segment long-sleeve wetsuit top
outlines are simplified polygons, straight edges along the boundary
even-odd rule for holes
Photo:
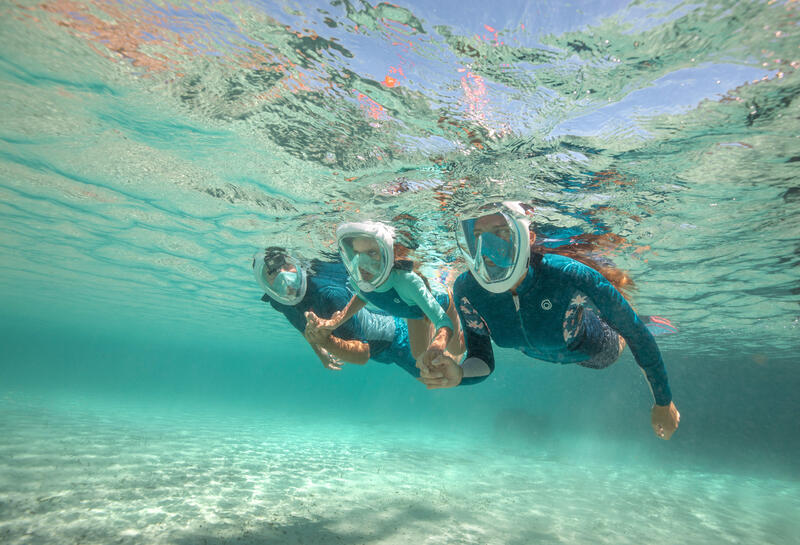
[[[652,335],[619,291],[597,271],[575,260],[554,254],[533,255],[526,277],[517,289],[517,305],[511,292],[496,294],[483,289],[470,272],[461,273],[454,285],[454,299],[462,322],[467,352],[463,384],[478,383],[495,369],[491,340],[501,347],[515,348],[534,358],[558,363],[573,363],[588,360],[592,357],[591,345],[601,329],[600,318],[625,339],[640,367],[644,370],[657,404],[668,405],[672,398],[665,367],[660,352]],[[564,324],[569,312],[579,312],[581,322],[575,337],[565,340]],[[467,363],[482,362],[483,372],[469,373]],[[598,310],[599,316],[583,306],[588,303]]]
[[[286,305],[276,301],[264,294],[261,299],[283,314],[287,319],[301,334],[305,331],[306,323],[305,312],[310,310],[322,318],[330,318],[332,314],[345,306],[354,295],[347,285],[348,274],[341,262],[327,262],[316,260],[311,265],[307,278],[307,290],[302,300],[295,305]],[[342,340],[356,340],[368,343],[370,350],[370,358],[383,363],[395,363],[414,376],[418,376],[419,372],[409,350],[407,356],[401,348],[407,341],[407,331],[404,323],[398,331],[398,320],[390,316],[363,309],[331,333]]]
[[[356,292],[359,298],[374,305],[395,317],[411,319],[420,319],[426,316],[431,320],[437,330],[443,327],[448,327],[454,331],[453,324],[442,307],[447,296],[446,291],[435,297],[428,288],[421,277],[413,271],[393,269],[386,281],[371,292],[364,292],[351,280],[350,284]]]

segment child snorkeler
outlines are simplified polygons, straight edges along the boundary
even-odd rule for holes
[[[333,314],[330,319],[309,319],[309,326],[331,331],[348,320],[369,302],[391,315],[407,320],[411,353],[427,367],[447,350],[450,355],[458,356],[465,351],[458,317],[450,289],[439,284],[430,285],[422,274],[414,270],[414,262],[406,258],[408,248],[395,242],[395,230],[384,223],[367,221],[355,223],[344,223],[337,228],[337,239],[341,256],[350,278],[355,294],[348,304],[340,311]]]

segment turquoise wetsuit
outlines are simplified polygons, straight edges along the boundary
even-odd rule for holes
[[[609,340],[609,332],[617,333],[625,339],[640,367],[644,370],[657,404],[668,405],[672,398],[664,363],[654,338],[622,295],[597,271],[575,260],[555,254],[533,254],[525,279],[516,290],[516,297],[509,291],[495,295],[481,287],[469,271],[460,275],[454,285],[454,297],[464,331],[467,354],[464,364],[465,376],[461,384],[471,384],[481,381],[495,369],[491,339],[499,346],[518,349],[530,357],[553,362],[585,364],[609,349],[608,344],[619,342],[615,333]],[[570,322],[574,325],[568,333],[565,327]]]
[[[354,289],[359,298],[398,318],[417,319],[428,317],[437,329],[448,326],[453,332],[453,324],[446,312],[450,304],[450,299],[447,290],[442,286],[433,293],[429,290],[420,276],[412,271],[393,269],[387,280],[373,291],[367,292],[360,290],[351,279],[350,284]]]
[[[403,320],[362,308],[354,317],[333,331],[333,335],[344,340],[356,340],[368,343],[370,350],[370,358],[381,363],[394,363],[413,376],[418,377],[419,372],[410,351],[407,325]],[[322,318],[328,318],[347,304],[354,294],[347,286],[347,273],[341,262],[327,262],[314,260],[307,275],[307,291],[302,300],[295,305],[286,305],[269,298],[266,294],[262,296],[262,301],[267,302],[275,309],[282,313],[297,330],[304,333],[306,325],[305,312],[311,310]]]

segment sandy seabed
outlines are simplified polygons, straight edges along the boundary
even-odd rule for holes
[[[409,428],[347,424],[336,426],[266,417],[254,419],[172,414],[168,417],[77,410],[66,406],[60,411],[0,401],[0,542],[7,544],[80,544],[142,543],[190,545],[211,544],[564,544],[800,544],[800,483],[722,474],[622,467],[601,463],[582,465],[485,443],[465,442],[456,434],[426,435]]]

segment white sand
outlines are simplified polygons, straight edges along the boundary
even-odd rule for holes
[[[0,542],[5,544],[70,543],[281,544],[529,544],[533,543],[686,544],[800,544],[800,483],[681,471],[645,470],[601,464],[577,465],[496,445],[469,443],[453,433],[435,438],[404,427],[317,424],[279,419],[216,419],[191,415],[164,418],[64,410],[25,408],[0,404]]]

